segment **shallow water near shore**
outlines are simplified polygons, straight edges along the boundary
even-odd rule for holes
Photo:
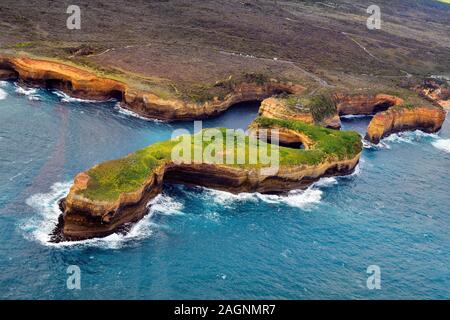
[[[0,82],[0,298],[39,299],[197,299],[231,298],[254,299],[277,298],[289,299],[418,298],[449,299],[450,257],[449,173],[450,169],[450,123],[447,119],[440,134],[429,135],[418,131],[390,136],[377,146],[365,144],[361,163],[353,176],[323,179],[306,190],[292,192],[288,195],[233,194],[201,188],[166,186],[163,193],[152,201],[150,213],[126,234],[78,242],[54,244],[48,242],[48,235],[55,225],[58,215],[57,201],[67,193],[74,175],[104,160],[118,158],[156,141],[169,139],[173,130],[179,128],[193,129],[193,123],[167,123],[136,118],[117,108],[115,101],[100,103],[86,102],[45,90],[19,87],[10,82]],[[257,114],[257,105],[241,105],[214,119],[204,121],[204,126],[213,127],[245,128]],[[381,290],[367,290],[367,268],[370,264],[381,267]],[[66,289],[68,265],[78,265],[81,270],[81,290]],[[363,135],[370,118],[343,118],[343,129],[354,129]]]

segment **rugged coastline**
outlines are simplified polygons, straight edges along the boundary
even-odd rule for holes
[[[404,99],[393,95],[383,94],[384,93],[376,94],[347,94],[337,93],[332,97],[335,102],[338,113],[342,116],[351,115],[373,115],[379,112],[384,111],[390,108],[390,107],[404,104]]]
[[[283,92],[288,93],[298,94],[306,90],[303,86],[274,79],[261,79],[252,75],[247,75],[240,81],[226,84],[226,93],[223,97],[215,96],[210,100],[194,102],[175,97],[161,97],[153,92],[143,91],[116,80],[98,76],[94,73],[59,62],[21,57],[0,57],[0,79],[8,79],[17,80],[47,88],[60,90],[75,97],[102,100],[114,98],[123,103],[123,107],[128,109],[144,117],[167,121],[195,120],[215,116],[225,111],[231,106],[240,102],[253,101],[261,101],[266,98]]]
[[[362,149],[360,137],[356,132],[336,131],[299,122],[264,118],[258,118],[254,121],[261,128],[286,128],[308,137],[312,142],[306,150],[280,147],[279,171],[267,174],[260,170],[266,166],[260,163],[252,164],[246,159],[246,164],[221,164],[202,162],[176,163],[171,160],[171,151],[176,142],[168,141],[157,143],[120,159],[104,162],[76,176],[75,181],[68,195],[61,201],[60,206],[63,213],[60,226],[55,233],[54,241],[67,240],[77,240],[108,235],[127,223],[138,220],[148,211],[147,203],[160,192],[164,182],[191,185],[197,185],[237,193],[243,192],[282,193],[298,188],[305,188],[322,177],[351,174],[358,163]],[[245,154],[250,153],[249,137],[245,136]],[[209,144],[205,144],[202,148],[207,149]],[[224,136],[225,129],[220,129]]]
[[[372,94],[354,94],[338,92],[317,93],[313,94],[307,92],[307,87],[288,81],[280,81],[273,78],[269,79],[256,75],[246,75],[239,81],[231,81],[219,82],[215,85],[226,88],[221,97],[209,94],[207,100],[194,102],[176,96],[162,97],[154,92],[141,90],[130,86],[124,82],[99,76],[92,72],[60,62],[22,57],[0,56],[0,79],[7,80],[15,80],[29,84],[63,91],[74,97],[100,100],[117,99],[123,107],[132,111],[139,115],[144,117],[168,121],[182,121],[202,119],[219,115],[235,104],[250,101],[262,101],[261,107],[259,111],[260,115],[265,117],[301,121],[334,129],[340,129],[340,116],[353,115],[373,115],[387,110],[392,107],[412,104],[395,95],[382,93]],[[434,95],[428,94],[428,99],[435,101],[439,98],[444,99],[448,95],[444,89],[435,88]]]
[[[163,97],[131,87],[120,81],[99,76],[91,72],[58,62],[26,58],[1,57],[0,62],[0,78],[14,80],[47,88],[58,89],[76,97],[101,100],[116,99],[122,102],[123,106],[142,116],[171,121],[201,119],[217,115],[235,104],[246,101],[262,101],[259,116],[250,126],[252,132],[258,134],[260,129],[278,130],[281,147],[281,157],[280,170],[272,176],[264,176],[258,173],[261,166],[248,164],[239,166],[204,163],[176,164],[171,161],[168,151],[173,145],[172,141],[161,142],[138,151],[124,158],[103,163],[77,175],[69,194],[60,203],[62,214],[59,225],[53,237],[54,241],[75,240],[105,236],[119,230],[129,223],[137,221],[146,214],[149,201],[161,192],[163,183],[176,183],[208,187],[236,193],[245,192],[278,193],[305,187],[323,177],[350,174],[358,163],[361,152],[360,136],[352,132],[340,131],[340,115],[374,115],[365,138],[375,144],[391,133],[419,129],[429,133],[439,131],[445,118],[445,113],[441,107],[424,105],[418,107],[395,95],[379,93],[375,94],[356,94],[325,92],[305,94],[306,88],[295,83],[255,77],[246,77],[243,82],[226,83],[226,87],[229,92],[221,97],[216,96],[202,102],[187,101],[176,97]]]

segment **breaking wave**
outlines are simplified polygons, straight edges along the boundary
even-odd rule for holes
[[[48,193],[41,193],[30,196],[25,203],[35,210],[37,214],[21,223],[20,228],[23,232],[25,237],[46,246],[63,248],[67,247],[82,246],[98,247],[110,249],[120,249],[130,242],[150,237],[159,226],[152,221],[152,217],[156,215],[184,215],[184,204],[178,200],[164,193],[158,195],[148,204],[149,212],[145,217],[138,222],[130,225],[127,233],[115,233],[103,238],[92,239],[77,241],[69,241],[57,243],[50,242],[52,232],[56,226],[61,213],[58,204],[59,200],[69,192],[72,182],[54,183]],[[202,188],[202,197],[218,205],[229,207],[238,202],[263,202],[273,204],[283,204],[309,212],[316,205],[322,201],[323,189],[338,184],[337,178],[330,177],[321,179],[305,190],[294,190],[284,195],[272,195],[257,193],[247,193],[233,194],[228,192]],[[207,214],[211,215],[210,219],[218,219],[218,215],[215,211]]]
[[[249,201],[256,202],[260,201],[272,204],[286,204],[286,205],[308,211],[321,201],[323,192],[320,188],[325,188],[334,185],[338,183],[337,179],[333,177],[323,178],[318,181],[305,190],[293,190],[284,195],[276,195],[256,193],[243,193],[235,194],[227,192],[204,188],[206,197],[214,203],[229,207],[235,203]]]
[[[165,215],[174,215],[185,214],[181,211],[185,206],[180,202],[179,202],[169,196],[165,194],[160,194],[153,199],[153,200],[149,202],[148,206],[150,209],[150,215],[156,214]]]
[[[439,139],[439,136],[436,134],[430,134],[419,130],[414,130],[416,131],[410,131],[393,134],[381,140],[384,142],[402,143],[413,144],[419,142],[425,142],[430,141],[434,139]]]
[[[426,133],[417,129],[416,131],[412,131],[404,132],[393,134],[381,140],[378,145],[373,144],[363,139],[363,147],[367,149],[391,149],[391,144],[398,144],[402,143],[406,144],[427,143],[431,143],[432,146],[446,153],[450,153],[450,139],[441,138],[438,134],[434,133]]]
[[[0,100],[4,100],[7,96],[8,95],[7,92],[2,89],[0,89]]]
[[[122,107],[120,102],[119,102],[115,104],[114,109],[119,113],[128,117],[138,118],[139,119],[147,121],[159,122],[163,122],[160,120],[149,118],[144,117],[130,110],[126,109]]]
[[[378,143],[380,144],[374,144],[364,139],[362,141],[364,150],[365,149],[373,149],[377,150],[382,149],[388,149],[392,148],[384,141],[382,140]]]
[[[419,130],[409,131],[392,134],[387,137],[382,139],[379,144],[374,144],[368,141],[363,140],[363,147],[367,149],[391,149],[391,145],[394,144],[404,143],[409,144],[423,143],[430,142],[434,145],[439,141],[444,139],[439,137],[439,135],[432,133],[426,133]]]
[[[29,96],[37,93],[37,89],[35,88],[26,88],[19,86],[16,83],[15,88],[15,92],[19,94]]]
[[[92,103],[96,103],[103,102],[105,101],[91,100],[87,99],[83,99],[72,97],[67,94],[63,92],[58,90],[54,90],[53,93],[61,99],[61,102],[75,102]]]
[[[436,141],[432,142],[432,144],[434,147],[447,153],[450,153],[450,139],[437,139]]]
[[[23,222],[20,227],[24,233],[26,238],[40,243],[45,246],[58,247],[90,246],[111,249],[119,249],[129,242],[147,238],[153,234],[156,226],[151,220],[152,214],[158,214],[179,213],[183,206],[166,195],[160,195],[153,200],[150,204],[152,205],[149,214],[138,222],[130,225],[130,228],[127,233],[115,233],[103,238],[99,238],[77,241],[69,241],[57,243],[50,242],[51,234],[57,224],[59,215],[61,214],[58,204],[59,200],[65,196],[69,191],[72,182],[66,182],[62,183],[55,183],[51,188],[50,192],[37,194],[30,196],[26,201],[27,205],[33,208],[38,213],[34,217]]]
[[[28,238],[34,239],[43,244],[49,244],[51,231],[52,232],[57,224],[60,213],[58,201],[67,194],[71,186],[71,182],[66,182],[62,183],[55,183],[51,188],[50,193],[43,193],[32,195],[26,200],[26,204],[34,209],[38,215],[33,217],[22,224],[21,228],[25,233]]]
[[[29,101],[39,101],[41,96],[37,95],[38,89],[34,88],[28,88],[22,87],[15,83],[15,92],[18,94],[27,96]]]
[[[344,116],[340,116],[340,118],[347,119],[356,119],[367,118],[371,118],[374,116],[372,115],[342,115]]]

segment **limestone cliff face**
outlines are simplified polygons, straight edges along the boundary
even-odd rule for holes
[[[300,121],[310,124],[314,124],[322,126],[327,128],[338,129],[341,127],[341,124],[339,116],[337,112],[333,114],[325,116],[322,120],[316,121],[314,118],[313,113],[310,109],[306,108],[301,108],[291,107],[287,106],[284,100],[272,97],[262,101],[261,106],[259,110],[259,115],[264,117],[271,118],[287,120],[291,120]]]
[[[235,86],[232,92],[227,95],[222,99],[216,97],[211,101],[200,103],[184,101],[179,99],[163,99],[153,94],[149,93],[137,92],[133,90],[126,90],[124,97],[125,107],[130,109],[145,117],[154,118],[164,120],[189,120],[200,119],[215,116],[225,111],[231,106],[238,103],[248,101],[259,101],[276,94],[284,92],[295,93],[301,93],[305,89],[301,86],[272,80],[264,84],[248,83],[241,83]]]
[[[394,133],[411,130],[421,130],[428,133],[431,133],[439,131],[445,119],[445,111],[439,107],[417,107],[413,108],[399,107],[394,107],[386,111],[378,113],[375,115],[369,125],[368,130],[366,135],[366,139],[375,144],[379,143],[382,138]]]
[[[20,80],[49,88],[55,88],[67,92],[76,97],[102,100],[112,98],[117,98],[121,99],[122,93],[125,89],[125,85],[117,81],[99,77],[89,72],[64,64],[41,60],[37,60],[26,58],[0,58],[0,69],[17,75]]]
[[[89,176],[84,173],[80,173],[76,177],[68,195],[60,201],[60,208],[63,213],[58,227],[55,231],[53,237],[53,241],[58,242],[62,240],[78,240],[99,237],[103,237],[120,230],[125,224],[138,221],[147,213],[147,206],[150,201],[160,193],[162,187],[164,168],[160,167],[148,179],[142,188],[137,189],[133,192],[121,194],[118,200],[114,201],[102,201],[92,200],[82,196],[78,192],[85,189],[89,182]]]
[[[11,78],[49,88],[56,88],[76,97],[102,100],[114,98],[122,102],[124,107],[144,117],[153,118],[166,121],[191,120],[205,118],[220,114],[236,103],[255,100],[262,100],[274,94],[285,92],[294,93],[301,93],[305,87],[288,82],[280,82],[274,79],[260,84],[252,82],[248,83],[243,82],[233,87],[232,91],[222,99],[216,97],[211,101],[198,103],[175,98],[162,98],[150,92],[146,92],[130,88],[127,84],[107,78],[103,78],[85,70],[57,62],[26,58],[0,57],[0,78]]]
[[[351,174],[359,161],[360,154],[351,159],[338,161],[330,159],[317,165],[307,165],[283,167],[275,174],[266,176],[261,174],[259,169],[246,169],[220,165],[203,163],[195,164],[175,164],[171,162],[165,162],[149,177],[142,188],[130,193],[122,193],[116,201],[94,201],[80,195],[79,191],[85,189],[89,182],[89,176],[85,173],[81,173],[76,176],[74,184],[66,198],[60,202],[60,207],[63,213],[60,227],[54,235],[53,241],[70,240],[78,240],[96,237],[103,237],[120,230],[126,223],[138,221],[147,213],[149,202],[160,193],[163,182],[202,186],[226,191],[234,193],[245,192],[278,193],[305,187],[322,177]]]
[[[18,78],[18,74],[15,71],[11,70],[0,69],[0,80],[16,80]]]
[[[394,96],[384,94],[372,95],[348,95],[339,93],[334,95],[334,100],[338,109],[339,115],[372,115],[380,111],[384,111],[393,106],[401,105],[405,102],[402,99]]]

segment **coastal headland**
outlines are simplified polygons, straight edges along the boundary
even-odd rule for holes
[[[207,163],[175,163],[169,155],[174,141],[159,142],[122,158],[101,163],[77,175],[70,192],[60,203],[62,215],[54,237],[56,241],[101,237],[116,231],[146,214],[149,201],[161,191],[163,183],[191,184],[235,192],[283,192],[306,187],[321,177],[350,174],[357,165],[361,151],[361,137],[355,133],[340,130],[342,117],[355,115],[372,117],[365,138],[374,144],[390,134],[408,130],[439,131],[445,118],[444,108],[449,108],[449,84],[448,80],[450,31],[447,17],[450,5],[436,1],[417,2],[382,0],[378,3],[383,9],[383,26],[379,31],[366,28],[368,2],[364,0],[344,0],[331,4],[314,1],[240,1],[192,0],[188,5],[182,0],[128,3],[126,7],[116,0],[78,1],[82,13],[81,30],[66,29],[67,7],[64,2],[44,1],[5,0],[1,5],[3,27],[0,36],[0,79],[16,81],[21,84],[63,91],[71,96],[101,101],[113,99],[123,107],[143,117],[168,121],[186,121],[213,117],[242,102],[260,101],[259,115],[248,128],[258,138],[263,131],[278,132],[280,160],[278,172],[268,176],[259,174],[264,164],[246,162],[239,165]],[[243,149],[252,150],[248,142]]]
[[[410,101],[418,101],[407,96],[401,97],[382,93],[352,94],[327,90],[305,94],[306,88],[298,84],[249,75],[227,87],[230,92],[221,98],[214,95],[213,100],[193,104],[175,96],[168,98],[156,97],[154,93],[139,91],[120,81],[99,76],[91,72],[69,65],[52,61],[19,57],[0,57],[0,69],[5,78],[50,89],[57,89],[77,97],[102,100],[116,99],[129,109],[143,116],[164,115],[158,119],[175,120],[200,119],[216,115],[237,103],[248,101],[261,101],[260,115],[250,126],[250,132],[258,137],[261,130],[268,130],[269,144],[272,130],[277,131],[280,144],[278,170],[270,175],[261,174],[261,170],[266,164],[258,161],[251,163],[248,159],[238,165],[200,161],[176,163],[172,158],[172,151],[176,144],[173,140],[157,143],[120,159],[105,162],[77,175],[69,194],[59,203],[62,213],[59,224],[53,235],[54,241],[77,240],[105,236],[121,229],[126,224],[140,220],[148,212],[148,203],[161,192],[164,183],[196,185],[237,193],[244,192],[281,193],[308,186],[322,177],[345,175],[352,173],[358,163],[362,149],[361,137],[356,132],[340,131],[340,115],[373,115],[366,138],[375,144],[390,133],[419,129],[429,133],[439,131],[445,118],[445,112],[441,107],[430,104],[413,105]],[[255,146],[249,143],[250,136],[234,136],[232,141],[240,139],[246,142],[242,146],[244,155],[250,154]],[[211,147],[210,143],[201,143],[200,153]],[[217,129],[225,139],[225,129]],[[226,157],[227,152],[222,151],[221,157]]]

